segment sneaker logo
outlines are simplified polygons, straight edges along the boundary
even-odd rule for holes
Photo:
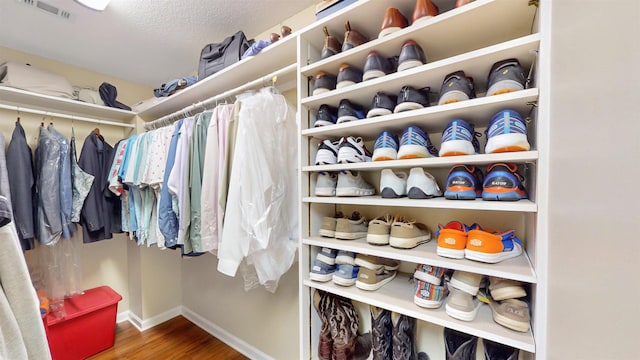
[[[508,74],[509,70],[508,69],[504,69],[506,70],[503,70],[502,74],[504,75]]]
[[[512,314],[516,315],[520,317],[524,316],[524,312],[521,310],[515,309],[510,307],[506,307],[505,311]]]
[[[507,184],[507,182],[505,181],[493,181],[492,180],[491,185],[498,186],[506,186]]]
[[[361,274],[358,276],[364,279],[368,279],[370,277],[366,274]]]
[[[472,239],[468,242],[472,245],[475,246],[482,246],[482,240],[476,239]]]
[[[445,238],[444,242],[447,244],[451,245],[455,245],[456,244],[456,240],[453,238]]]

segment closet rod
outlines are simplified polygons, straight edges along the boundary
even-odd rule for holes
[[[267,80],[270,84],[274,77],[281,76],[293,72],[297,69],[297,64],[293,63],[285,67],[266,75],[237,87],[201,101],[188,106],[182,109],[147,123],[144,126],[145,130],[149,130],[171,124],[172,122],[185,117],[191,112],[200,109],[198,108],[206,109],[206,106],[217,101],[256,87],[262,85],[264,85]]]
[[[130,124],[108,121],[85,117],[53,112],[34,109],[17,106],[0,104],[0,109],[12,110],[14,111],[49,116],[59,118],[63,118],[80,121],[100,124],[103,125],[108,125],[120,127],[131,128],[135,128],[135,124]]]

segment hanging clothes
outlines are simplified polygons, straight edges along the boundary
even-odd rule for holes
[[[35,183],[34,179],[32,151],[27,142],[24,129],[18,120],[15,126],[6,154],[6,161],[13,213],[14,222],[21,245],[24,251],[33,249],[35,236],[34,217]]]
[[[60,164],[60,145],[56,137],[44,126],[41,126],[38,141],[38,145],[35,152],[36,174],[36,188],[37,198],[36,221],[37,238],[42,245],[54,245],[59,239],[62,234],[62,227],[60,211],[60,178],[59,174]]]
[[[59,163],[60,165],[58,169],[59,184],[60,214],[62,229],[62,237],[65,239],[70,239],[76,230],[75,224],[71,221],[73,206],[73,199],[72,180],[71,169],[70,148],[68,140],[54,128],[53,124],[50,124],[47,128],[51,136],[55,138],[59,145]]]
[[[72,183],[73,187],[72,196],[72,206],[71,221],[75,223],[80,222],[80,214],[86,198],[90,190],[95,178],[94,176],[83,171],[77,163],[77,156],[74,130],[72,129],[72,136],[70,142],[70,151]]]
[[[167,185],[169,177],[173,169],[175,163],[178,141],[180,135],[180,131],[183,125],[183,120],[179,120],[172,126],[173,131],[167,155],[167,161],[165,166],[165,170],[162,189],[158,207],[158,224],[161,232],[165,240],[165,246],[169,248],[177,247],[178,242],[178,228],[179,228],[177,215],[173,209],[174,196],[170,193]]]
[[[189,230],[189,236],[191,243],[193,254],[200,254],[204,253],[201,234],[201,227],[202,223],[201,214],[201,199],[204,167],[209,125],[212,119],[213,111],[204,111],[195,121],[192,139],[191,154],[190,174],[189,178],[190,182],[190,208],[191,226]],[[210,134],[213,138],[218,134]]]

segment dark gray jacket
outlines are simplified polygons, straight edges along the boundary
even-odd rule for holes
[[[28,250],[33,249],[35,233],[34,226],[33,200],[34,198],[34,180],[32,152],[26,140],[24,128],[17,121],[6,154],[6,160],[13,211],[14,221],[23,250]]]

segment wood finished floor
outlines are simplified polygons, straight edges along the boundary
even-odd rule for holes
[[[116,359],[139,360],[157,359],[166,360],[190,359],[205,360],[213,359],[226,360],[242,360],[249,359],[198,327],[182,316],[179,316],[143,332],[139,332],[135,327],[128,322],[117,324],[115,346],[89,358],[93,360],[107,360]]]

